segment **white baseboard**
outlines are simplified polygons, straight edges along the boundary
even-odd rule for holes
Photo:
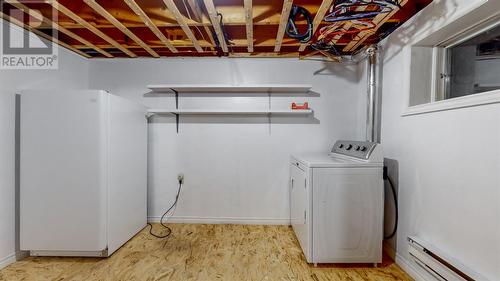
[[[11,254],[4,258],[0,259],[0,270],[15,262],[20,260],[24,258],[29,256],[29,252],[27,251],[20,251]]]
[[[16,260],[19,261],[25,258],[30,256],[30,252],[28,251],[19,251],[15,253],[16,257]]]
[[[404,257],[398,253],[396,253],[396,264],[397,264],[416,281],[424,281],[437,280],[434,278],[429,274],[428,275],[418,268],[417,269],[418,265],[415,264],[415,263],[408,260]]]
[[[181,223],[204,224],[236,224],[259,225],[289,225],[290,223],[289,219],[265,218],[258,218],[224,217],[205,217],[183,216],[174,216],[168,218],[167,223]],[[161,220],[161,216],[148,216],[148,222],[157,223]]]
[[[0,269],[2,269],[15,262],[16,262],[16,253],[13,253],[4,258],[0,259]]]

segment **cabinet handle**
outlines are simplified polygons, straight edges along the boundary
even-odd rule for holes
[[[291,187],[293,190],[294,184],[294,180],[292,177],[291,182]]]

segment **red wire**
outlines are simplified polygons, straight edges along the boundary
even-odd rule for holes
[[[331,41],[330,37],[331,38],[332,38],[338,35],[351,34],[357,33],[363,31],[369,30],[375,28],[376,25],[371,21],[364,21],[358,20],[358,22],[362,22],[366,23],[364,28],[357,28],[345,30],[342,25],[338,26],[335,31],[330,31],[335,25],[336,24],[328,26],[327,26],[320,29],[320,36],[318,37],[323,37],[328,39],[327,42]]]

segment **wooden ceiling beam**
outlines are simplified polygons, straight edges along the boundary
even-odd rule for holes
[[[252,0],[244,0],[245,15],[246,21],[246,34],[248,43],[248,52],[251,53],[254,51],[253,42],[253,9]]]
[[[223,33],[221,23],[218,19],[219,19],[219,17],[212,0],[203,0],[209,16],[211,22],[214,29],[219,42],[220,46],[224,52],[228,53],[228,47],[226,43],[226,40]]]
[[[293,2],[293,0],[284,0],[281,15],[279,27],[276,37],[275,46],[274,52],[280,52],[281,47],[286,27],[287,26],[290,13]]]
[[[174,53],[178,52],[176,48],[174,47],[170,41],[159,29],[152,21],[149,17],[140,7],[134,0],[124,0],[124,1],[141,19],[145,24],[160,40],[167,48]]]
[[[344,47],[343,51],[348,52],[353,51],[366,41],[371,35],[375,34],[380,27],[388,20],[394,16],[399,10],[400,9],[395,9],[388,13],[380,14],[379,14],[373,19],[373,23],[376,25],[375,28],[368,30],[359,32],[355,37],[348,45]],[[407,0],[402,0],[400,3],[401,6],[403,6],[409,1]]]
[[[316,55],[321,52],[317,50],[315,50],[307,54],[300,56],[300,59],[304,59],[310,57],[316,56]]]
[[[256,52],[252,53],[233,53],[229,54],[229,57],[236,58],[296,58],[300,55],[299,54],[298,52],[286,52],[282,53],[266,52],[260,52],[254,53]]]
[[[134,53],[125,48],[116,41],[101,31],[79,16],[57,1],[55,0],[46,0],[45,2],[49,4],[63,14],[70,18],[83,27],[86,28],[98,36],[102,39],[111,44],[113,47],[118,49],[124,53],[131,57],[138,57]]]
[[[203,12],[197,0],[187,0],[188,4],[193,12],[194,14],[194,20],[201,25],[202,25],[212,45],[211,49],[214,50],[213,46],[215,46],[215,41],[211,30],[210,29],[210,22],[205,22],[204,17],[205,17]],[[192,26],[196,26],[198,25],[194,25]],[[190,24],[187,25],[190,26]]]
[[[176,20],[186,35],[192,42],[195,49],[199,52],[203,52],[203,50],[200,45],[197,39],[190,28],[189,27],[186,23],[183,16],[178,9],[173,0],[163,0],[164,4],[166,5],[168,9],[174,16]]]
[[[84,4],[85,3],[111,23],[117,28],[119,29],[130,38],[143,48],[151,55],[154,57],[161,57],[157,53],[138,37],[126,27],[112,15],[105,9],[94,0],[83,0]]]
[[[183,40],[173,41],[172,40],[172,44],[177,48],[180,53],[180,48],[193,48],[189,41]],[[260,42],[254,44],[254,48],[261,47],[274,47],[275,43],[274,39],[267,39]],[[233,42],[234,43],[233,47],[247,47],[247,39],[234,39]],[[282,47],[294,47],[298,48],[301,44],[298,42],[290,41],[286,43],[283,43]],[[158,41],[150,44],[150,48],[151,47],[155,49],[159,49],[166,48],[162,43]],[[204,40],[200,40],[200,45],[205,48],[209,48],[212,44],[208,41]],[[126,45],[124,46],[132,50],[142,48],[142,47],[135,45]],[[111,48],[112,46],[108,44],[98,44],[99,47],[104,48]],[[86,48],[85,45],[72,45],[82,49]],[[341,45],[347,45],[345,44],[338,44]]]
[[[210,22],[205,22],[204,19],[204,15],[198,1],[196,0],[187,0],[187,2],[194,14],[194,20],[199,23],[205,23],[209,25],[210,25]]]
[[[69,30],[59,25],[58,23],[54,22],[50,19],[42,15],[42,20],[52,26],[56,30],[82,43],[88,47],[89,48],[91,48],[105,56],[109,58],[114,56],[99,47],[98,47],[92,43],[76,34]],[[6,2],[27,14],[30,15],[30,11],[31,9],[17,0],[9,0]]]
[[[340,22],[339,25],[341,25],[342,29],[347,31],[348,30],[352,27],[353,23],[352,21],[347,21],[343,22]],[[335,36],[334,37],[329,43],[329,44],[336,45],[339,40],[341,39],[344,34],[339,34]],[[356,11],[361,12],[365,10],[366,10],[367,6],[361,6],[356,8]]]
[[[62,46],[63,47],[72,51],[87,58],[91,58],[91,56],[66,43],[59,40],[58,39],[48,35],[46,33],[42,32],[34,27],[28,25],[8,15],[7,15],[0,11],[0,17],[7,21],[8,21],[37,35],[49,41],[51,41]]]
[[[312,35],[314,36],[315,32],[316,34],[317,29],[320,25],[333,2],[333,0],[323,0],[320,7],[317,12],[313,21],[313,26]],[[300,52],[304,51],[309,44],[310,43],[303,43],[300,45],[299,52]]]
[[[353,23],[352,21],[345,21],[341,22],[337,22],[335,23],[337,28],[340,27],[345,30],[349,30],[352,27]],[[332,45],[348,45],[346,44],[338,44],[338,41],[342,38],[343,34],[337,34],[339,35],[335,35],[332,40],[330,40],[329,44]],[[356,11],[360,12],[365,10],[367,6],[356,7]],[[323,53],[318,51],[318,53],[324,54]]]
[[[343,34],[338,34],[334,36],[334,38],[328,43],[334,45],[342,38]],[[345,30],[349,30],[353,24],[351,21],[349,21],[341,24],[343,29]]]
[[[198,22],[194,21],[192,22],[186,22],[187,26],[192,27],[199,27],[208,28],[212,27],[211,22]],[[68,29],[78,29],[83,27],[80,24],[76,24],[72,21],[61,21],[58,23]],[[159,28],[180,28],[180,25],[177,23],[157,22],[156,25]],[[231,19],[225,19],[224,26],[246,26],[246,22],[234,21]],[[254,20],[253,25],[256,26],[276,26],[280,25],[278,21],[262,22],[255,22]],[[124,23],[122,24],[128,28],[137,28],[146,27],[146,25],[142,23]],[[111,24],[105,24],[99,23],[92,26],[103,29],[108,28],[115,28],[115,26]],[[297,21],[296,24],[299,25],[307,25],[306,21]],[[50,28],[52,27],[46,25],[42,25],[39,29]],[[388,22],[394,21],[395,22],[399,20],[389,20]],[[255,12],[254,15],[255,18]]]

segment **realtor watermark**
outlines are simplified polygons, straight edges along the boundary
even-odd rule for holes
[[[50,39],[53,38],[57,39],[57,31],[53,26],[57,21],[57,11],[52,6],[47,4],[45,0],[22,0],[18,1],[6,0],[0,0],[0,11],[8,21],[3,23],[1,30],[1,37],[2,41],[0,53],[0,69],[58,69],[58,49],[56,44]],[[37,9],[32,7],[43,7],[43,12]],[[29,30],[37,30],[36,34]]]

